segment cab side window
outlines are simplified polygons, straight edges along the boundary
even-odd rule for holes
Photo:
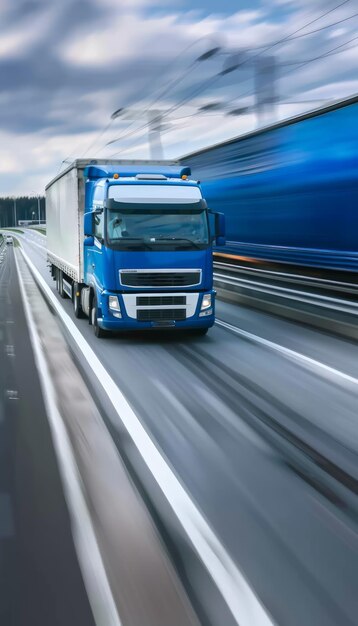
[[[95,237],[99,239],[103,239],[103,213],[95,215],[94,219],[95,223]]]
[[[102,208],[103,208],[104,204],[104,186],[99,183],[97,183],[94,190],[93,197],[93,209]]]

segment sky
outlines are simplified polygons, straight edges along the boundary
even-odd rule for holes
[[[75,158],[150,158],[148,119],[154,117],[152,139],[157,140],[160,131],[164,158],[174,158],[200,148],[357,93],[358,0],[195,0],[15,0],[0,0],[0,196],[44,193],[45,185]],[[258,110],[259,98],[274,102]],[[114,120],[110,116],[119,109],[120,113]],[[234,110],[241,115],[229,114]]]

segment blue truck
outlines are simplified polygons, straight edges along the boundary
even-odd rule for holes
[[[233,139],[205,148],[179,159],[183,165],[190,163],[193,175],[203,181],[202,190],[211,209],[223,211],[226,217],[227,243],[224,250],[219,248],[213,253],[236,256],[242,260],[286,264],[301,266],[301,271],[318,271],[328,275],[333,272],[345,272],[349,276],[358,272],[358,96],[354,96]]]
[[[46,188],[46,199],[48,262],[60,296],[72,300],[75,317],[87,317],[97,337],[103,337],[111,331],[168,329],[187,330],[197,334],[205,334],[215,321],[215,292],[213,288],[213,271],[212,250],[213,242],[220,246],[225,244],[225,226],[223,213],[211,211],[202,195],[199,183],[190,179],[190,167],[171,162],[101,160],[77,160],[64,171],[53,179]]]

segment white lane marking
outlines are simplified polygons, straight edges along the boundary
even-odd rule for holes
[[[10,357],[14,357],[15,355],[15,350],[14,345],[10,344],[9,344],[5,346],[5,353]]]
[[[249,332],[241,329],[229,323],[216,319],[216,325],[220,326],[242,337],[280,353],[292,360],[300,362],[316,370],[321,370],[321,372],[338,378],[346,382],[356,385],[358,384],[358,379],[352,376],[325,364],[312,358],[280,345]]]
[[[240,571],[180,482],[157,448],[128,402],[83,336],[57,299],[25,252],[21,247],[21,251],[39,286],[72,336],[86,361],[98,380],[113,406],[120,420],[124,425],[143,459],[162,491],[186,533],[196,551],[223,597],[236,622],[241,626],[273,626],[274,623]]]
[[[6,390],[6,396],[10,401],[13,400],[17,400],[19,399],[18,392],[17,390]]]
[[[55,392],[28,301],[17,261],[15,256],[16,265],[22,299],[28,326],[37,369],[55,450],[72,525],[73,538],[88,597],[97,626],[122,626],[107,577],[87,505],[81,486],[81,480],[68,434],[62,418],[57,408]]]

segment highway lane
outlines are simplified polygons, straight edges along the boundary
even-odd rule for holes
[[[172,566],[151,518],[133,486],[76,367],[71,360],[57,324],[20,258],[15,265],[14,249],[10,245],[6,250],[5,262],[1,263],[0,297],[0,357],[0,417],[4,427],[0,441],[0,509],[0,574],[4,583],[0,597],[0,624],[6,626],[23,626],[28,623],[42,626],[46,624],[88,626],[93,624],[113,626],[168,626],[195,626],[198,621]],[[47,367],[53,367],[50,378],[42,357],[41,346],[49,342]],[[37,324],[46,326],[46,339],[36,340]],[[61,426],[67,419],[71,442],[69,446]],[[22,305],[22,294],[26,294],[25,312]],[[54,411],[54,397],[59,400]],[[17,266],[21,277],[19,286]],[[5,368],[1,362],[5,355]]]
[[[155,336],[126,336],[97,341],[85,320],[76,320],[76,324],[124,393],[216,533],[278,624],[347,625],[356,623],[357,605],[355,582],[358,573],[355,483],[346,479],[357,471],[357,432],[356,423],[357,387],[315,367],[308,367],[218,326],[205,339],[195,339]],[[354,344],[265,314],[224,303],[218,303],[217,316],[233,325],[292,349],[356,377],[357,369]],[[24,242],[24,248],[53,289],[40,240],[34,244]],[[325,456],[316,459],[313,452],[317,445]],[[72,304],[66,300],[61,303],[69,313]],[[294,432],[294,439],[288,437],[286,432]]]
[[[11,585],[13,577],[14,533],[13,508],[10,495],[11,489],[11,479],[9,451],[11,440],[11,418],[9,414],[12,410],[14,402],[9,402],[5,392],[12,387],[8,369],[0,366],[0,573],[1,587],[3,591],[0,598],[0,623],[9,622],[11,611]],[[8,305],[8,297],[3,285],[7,284],[6,269],[7,262],[6,258],[7,248],[0,238],[0,344],[1,364],[5,361],[6,348],[8,337],[6,331],[5,322]]]
[[[96,624],[112,626],[165,626],[196,626],[198,622],[190,602],[173,568],[162,541],[145,506],[133,484],[113,442],[77,368],[74,364],[56,318],[46,304],[21,255],[16,255],[21,291],[47,410],[48,418],[66,500],[71,519],[72,533],[78,559]]]
[[[217,317],[240,327],[239,328],[258,335],[285,347],[301,352],[305,355],[348,373],[358,378],[358,363],[356,357],[356,343],[352,341],[346,341],[325,332],[320,332],[307,326],[291,322],[267,313],[232,304],[219,300],[217,304]],[[53,287],[53,282],[46,267],[46,238],[42,235],[34,232],[29,229],[24,229],[24,246],[37,260],[38,267],[50,286]],[[27,246],[26,238],[31,242],[32,246]]]
[[[0,606],[0,622],[2,626],[23,626],[30,623],[39,626],[78,626],[94,624],[74,549],[69,518],[53,449],[52,442],[20,296],[12,246],[8,246],[0,269],[0,577],[1,583]]]

